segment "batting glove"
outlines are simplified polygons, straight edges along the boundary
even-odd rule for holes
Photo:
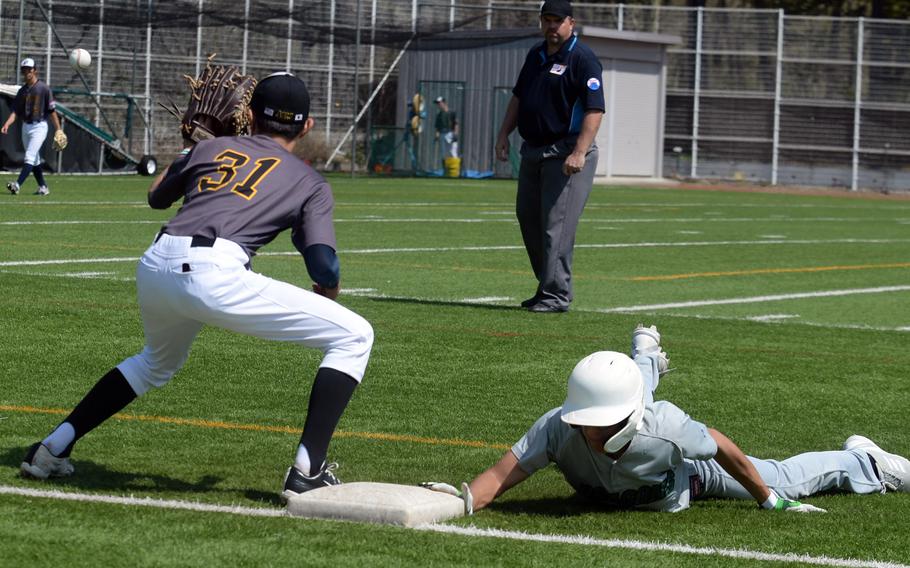
[[[441,482],[422,482],[418,485],[430,490],[449,494],[464,500],[464,511],[466,516],[473,515],[473,497],[467,483],[463,482],[460,491],[455,487],[449,484]]]
[[[826,513],[826,510],[809,504],[805,504],[798,501],[781,498],[772,492],[767,500],[759,506],[765,509],[802,513]]]

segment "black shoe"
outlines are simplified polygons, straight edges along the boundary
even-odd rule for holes
[[[314,489],[341,484],[342,482],[334,475],[334,471],[337,467],[337,463],[324,464],[318,473],[312,476],[306,476],[299,470],[293,466],[289,468],[285,478],[283,490],[281,494],[281,499],[284,504],[293,496],[301,494]]]
[[[533,304],[526,308],[528,311],[536,313],[563,313],[568,311],[569,307],[566,305],[561,305],[557,306],[541,303]]]
[[[526,309],[538,303],[541,299],[536,295],[532,297],[525,300],[520,303],[521,308],[525,308]]]

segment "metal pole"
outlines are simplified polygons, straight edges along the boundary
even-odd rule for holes
[[[618,6],[617,17],[617,31],[623,31],[624,23],[624,4],[620,3]]]
[[[492,11],[493,0],[488,0],[487,6],[486,17],[486,30],[492,30],[492,17],[493,9]]]
[[[248,57],[248,47],[249,25],[250,0],[246,0],[245,5],[244,23],[243,46],[242,64],[241,73],[246,74],[247,61]]]
[[[286,72],[291,73],[292,38],[293,36],[293,20],[294,0],[289,0],[288,9],[289,16],[288,17],[288,34],[287,39],[286,62]]]
[[[776,60],[775,83],[773,128],[772,160],[771,185],[778,185],[779,151],[780,127],[781,96],[782,94],[782,64],[784,40],[784,10],[780,9],[778,13],[777,62]]]
[[[151,106],[150,86],[151,64],[151,42],[152,28],[151,24],[152,16],[152,4],[153,0],[148,0],[146,43],[145,90],[145,111],[146,133],[144,140],[144,154],[151,154],[152,147]]]
[[[197,23],[196,46],[195,77],[200,76],[201,67],[202,45],[202,36],[203,4],[204,0],[198,0]]]
[[[48,0],[48,14],[46,44],[46,59],[44,67],[45,69],[44,79],[47,84],[52,84],[51,74],[52,68],[51,64],[52,50],[52,30],[53,8],[53,0]]]
[[[855,87],[854,114],[854,129],[852,157],[852,173],[851,190],[855,192],[858,188],[859,162],[860,141],[861,133],[861,115],[863,75],[864,17],[858,19]]]
[[[697,8],[697,27],[695,71],[694,81],[693,114],[692,142],[691,147],[691,162],[690,177],[694,179],[697,175],[698,147],[699,116],[700,96],[701,84],[700,86],[701,63],[703,32],[703,7]]]
[[[99,25],[97,47],[95,92],[97,93],[101,91],[101,76],[103,60],[104,4],[104,0],[100,0],[99,5]],[[103,173],[104,155],[105,145],[99,142],[99,152],[98,173]],[[101,99],[99,95],[96,95],[96,102],[95,125],[96,127],[100,126],[100,111]],[[117,132],[111,132],[116,136]]]
[[[18,84],[19,76],[19,64],[22,59],[22,46],[23,30],[24,8],[24,0],[20,0],[19,11],[16,59],[15,63],[16,65],[16,70],[14,73],[13,84]]]
[[[335,17],[336,1],[332,0],[330,6],[330,29],[329,44],[328,63],[327,86],[326,116],[325,139],[327,143],[330,142],[332,110],[332,86],[334,70],[334,37]]]
[[[354,76],[352,123],[354,127],[352,134],[351,151],[351,176],[354,177],[356,168],[357,131],[356,124],[358,112],[359,84],[359,59],[360,43],[361,21],[361,0],[357,0],[356,5],[355,28],[355,44],[354,63],[355,63]]]
[[[455,11],[455,0],[450,0],[449,21],[449,31],[454,31]]]
[[[371,91],[373,87],[375,65],[375,41],[377,10],[377,0],[372,0],[371,23],[371,38],[370,45],[368,85]],[[366,149],[365,164],[369,165],[372,155],[372,146],[371,142],[372,124],[372,110],[370,106],[368,110],[365,129],[366,133],[365,141]]]

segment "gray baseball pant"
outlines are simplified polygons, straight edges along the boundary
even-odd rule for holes
[[[748,457],[764,481],[779,497],[794,500],[828,491],[838,491],[862,494],[883,492],[883,485],[877,476],[867,453],[860,450],[806,452],[781,461]],[[746,489],[721,467],[715,459],[705,461],[686,460],[688,472],[698,475],[702,483],[702,491],[692,495],[692,499],[719,498],[753,499]],[[643,375],[646,392],[646,403],[653,402],[653,392],[659,384],[657,355],[649,354],[636,356],[635,361]]]
[[[567,307],[573,298],[571,274],[575,236],[579,220],[591,191],[598,158],[598,149],[593,143],[586,155],[585,167],[579,172],[567,177],[562,171],[564,160],[574,149],[577,137],[572,136],[549,146],[533,147],[524,142],[521,149],[521,159],[516,200],[516,213],[525,247],[535,276],[538,281],[536,296],[542,304],[553,307]]]

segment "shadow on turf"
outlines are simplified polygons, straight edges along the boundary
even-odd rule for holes
[[[492,503],[487,507],[492,511],[508,514],[540,515],[550,517],[570,517],[593,513],[618,512],[618,510],[587,501],[576,495],[563,497],[557,497],[523,500],[512,500]]]
[[[422,299],[387,297],[389,298],[375,297],[369,299],[379,302],[400,303],[443,306],[469,308],[477,308],[491,310],[519,311],[523,312],[527,311],[517,306],[510,306],[461,301],[429,300]]]
[[[119,492],[134,490],[145,493],[164,492],[219,492],[213,487],[223,479],[213,476],[204,476],[197,481],[192,482],[161,475],[115,471],[90,461],[74,460],[75,474],[70,477],[53,479],[47,482],[38,482],[50,489],[70,488],[115,490]],[[18,473],[23,457],[27,453],[28,447],[10,448],[0,455],[0,464],[14,468]],[[278,496],[271,496],[277,501]]]

